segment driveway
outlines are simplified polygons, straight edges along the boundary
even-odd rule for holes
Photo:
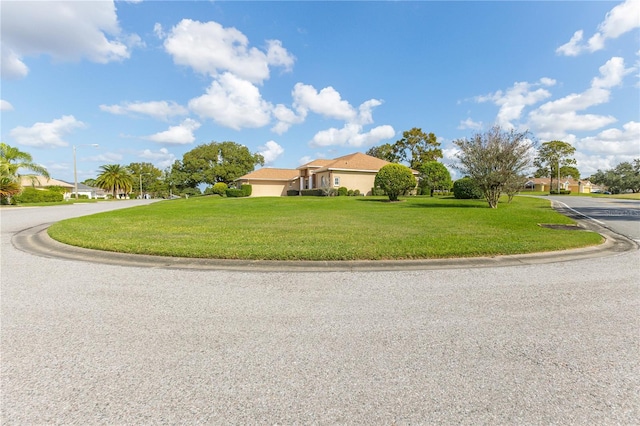
[[[11,240],[19,230],[104,208],[96,205],[0,211],[2,230],[1,261],[1,403],[3,424],[140,424],[175,423],[244,424],[248,423],[453,424],[637,424],[640,419],[640,385],[639,254],[637,250],[552,263],[423,270],[304,272],[263,272],[123,266],[32,255],[16,249]]]

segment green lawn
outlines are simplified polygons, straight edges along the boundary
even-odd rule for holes
[[[546,200],[516,196],[511,205],[501,201],[498,209],[489,209],[485,201],[413,197],[397,203],[390,203],[375,197],[329,197],[225,198],[213,196],[166,201],[138,207],[67,220],[53,225],[48,231],[52,238],[69,244],[102,250],[171,256],[231,259],[329,260],[442,258],[513,254],[557,250],[594,245],[601,242],[600,234],[584,231],[553,230],[540,227],[538,223],[571,224],[571,220],[553,211]]]

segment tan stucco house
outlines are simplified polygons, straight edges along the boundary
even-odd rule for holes
[[[559,184],[560,190],[568,190],[574,193],[591,193],[595,188],[589,180],[579,180],[577,181],[570,177],[568,178],[560,178],[560,182]],[[553,179],[553,188],[550,188],[550,178],[530,178],[525,184],[525,190],[546,192],[557,189],[558,183],[557,179]]]
[[[390,162],[358,152],[334,159],[318,159],[302,165],[295,169],[263,168],[247,174],[235,180],[237,185],[246,184],[252,185],[252,196],[278,196],[287,195],[288,190],[300,191],[302,189],[334,188],[345,187],[351,190],[359,190],[362,195],[370,195],[374,184],[375,177],[379,170]],[[412,170],[415,176],[418,176],[419,172]]]

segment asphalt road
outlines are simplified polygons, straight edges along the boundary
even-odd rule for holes
[[[607,198],[553,196],[548,198],[552,200],[566,205],[583,216],[601,225],[611,229],[640,243],[640,200]]]
[[[640,420],[640,294],[637,250],[594,258],[574,259],[546,264],[452,269],[339,272],[246,272],[110,265],[32,255],[16,249],[11,241],[18,231],[116,204],[1,210],[1,424],[292,424],[638,424]]]

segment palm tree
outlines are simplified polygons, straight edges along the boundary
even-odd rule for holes
[[[100,167],[102,171],[95,181],[95,185],[101,188],[112,192],[114,198],[117,198],[118,193],[131,193],[133,186],[133,179],[128,169],[118,164],[113,164],[109,165],[104,165]]]
[[[23,174],[19,173],[21,169],[26,169],[49,178],[49,174],[45,168],[33,162],[32,156],[28,153],[20,151],[18,148],[12,147],[4,143],[0,143],[0,200],[4,202],[13,196],[20,193],[22,189],[21,184],[21,178],[26,177],[35,183],[37,179],[37,174]]]

